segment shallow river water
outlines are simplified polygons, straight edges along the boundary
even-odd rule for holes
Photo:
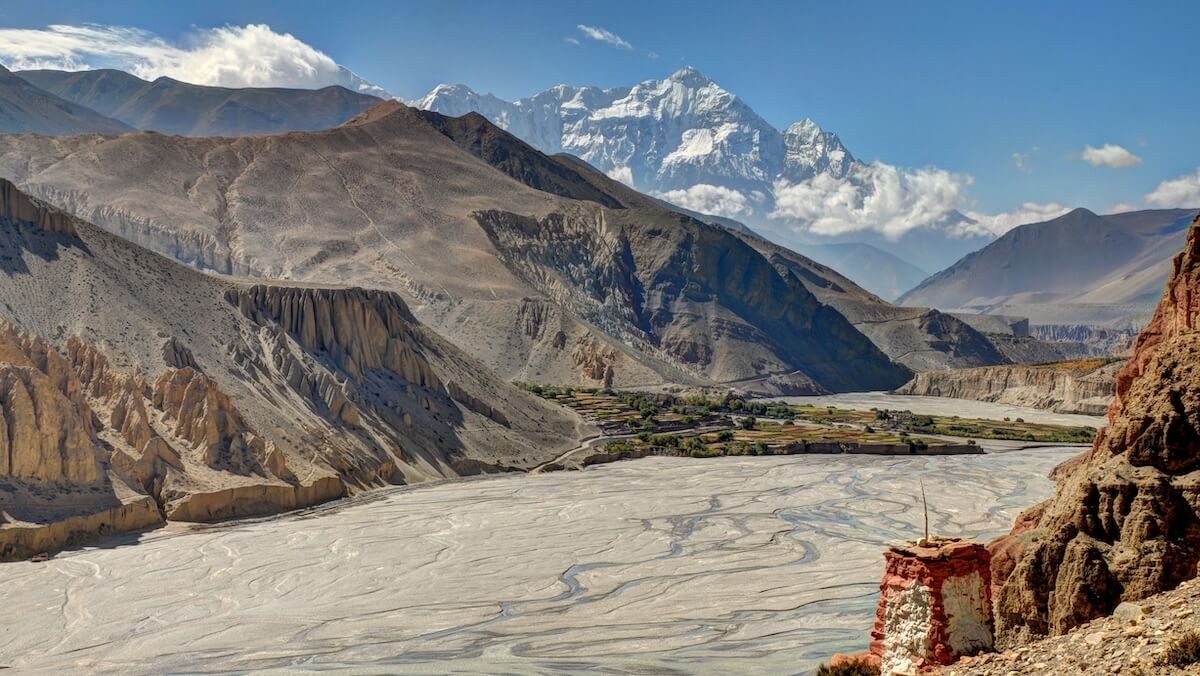
[[[106,671],[128,673],[349,669],[357,673],[545,672],[644,673],[794,673],[807,671],[834,652],[863,649],[872,620],[885,543],[920,535],[919,478],[929,493],[932,529],[940,534],[991,536],[1005,531],[1019,510],[1050,494],[1049,469],[1079,449],[1042,448],[980,455],[941,457],[816,456],[706,459],[650,458],[571,472],[494,477],[380,492],[300,514],[187,530],[177,526],[60,555],[48,562],[0,564],[0,666],[63,673]]]

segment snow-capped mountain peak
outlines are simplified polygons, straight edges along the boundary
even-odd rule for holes
[[[787,150],[784,169],[782,177],[794,183],[810,178],[819,173],[828,173],[842,179],[849,172],[855,160],[841,142],[837,134],[825,131],[810,118],[806,118],[791,125],[784,131],[783,136]]]
[[[824,171],[843,178],[855,161],[834,133],[824,131],[808,118],[780,132],[735,95],[690,65],[662,79],[645,81],[629,87],[603,88],[560,85],[511,103],[488,94],[481,95],[462,85],[440,85],[414,104],[418,107],[456,116],[475,111],[545,152],[570,152],[612,176],[643,191],[676,200],[683,206],[702,211],[708,206],[699,196],[718,194],[733,199],[736,216],[765,215],[772,208],[774,184],[781,180],[794,183]]]
[[[688,65],[683,67],[668,77],[667,80],[678,83],[684,86],[689,87],[697,88],[715,84],[711,79],[693,66]]]

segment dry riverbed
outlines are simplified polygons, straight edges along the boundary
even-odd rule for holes
[[[1047,471],[1078,449],[1044,448],[982,455],[885,457],[844,455],[741,458],[651,458],[570,472],[501,476],[378,492],[300,514],[185,530],[178,526],[61,554],[45,563],[0,564],[0,602],[9,621],[0,630],[0,666],[63,672],[161,673],[166,671],[337,668],[383,672],[623,670],[627,671],[776,673],[806,671],[833,653],[860,650],[868,640],[885,542],[912,537],[921,527],[917,482],[922,480],[930,497],[933,528],[946,535],[990,537],[1006,530],[1017,512],[1051,493]]]

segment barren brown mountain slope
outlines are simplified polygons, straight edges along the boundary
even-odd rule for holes
[[[85,107],[60,98],[29,83],[0,65],[0,133],[73,134],[97,133],[118,134],[131,129],[127,125]]]
[[[453,120],[388,101],[337,128],[319,132],[238,138],[185,138],[138,132],[104,140],[0,137],[0,170],[28,191],[138,243],[208,270],[276,278],[366,285],[404,292],[419,318],[509,379],[575,384],[651,385],[668,383],[736,385],[769,392],[878,389],[899,386],[910,371],[893,363],[834,309],[819,302],[794,275],[777,269],[760,253],[730,233],[646,201],[625,199],[588,179],[564,160],[547,157],[475,115]]]
[[[274,512],[326,501],[363,488],[489,471],[531,468],[576,445],[583,425],[574,414],[522,392],[419,324],[396,293],[360,289],[262,283],[201,273],[146,250],[27,196],[0,180],[0,397],[0,558],[27,556],[97,533],[136,529],[167,519],[201,521]]]
[[[1119,602],[1136,600],[1171,588],[1196,575],[1200,548],[1200,382],[1200,218],[1195,219],[1188,234],[1184,251],[1174,259],[1171,277],[1152,320],[1137,340],[1133,356],[1117,376],[1116,397],[1109,411],[1109,426],[1099,435],[1092,449],[1059,469],[1060,481],[1055,498],[1022,516],[1012,534],[994,544],[996,581],[1003,582],[996,603],[998,629],[1008,642],[1031,635],[1060,634],[1086,621],[1109,614]]]
[[[1099,215],[1084,209],[1076,209],[1050,221],[1021,225],[928,279],[899,298],[898,303],[933,306],[940,309],[1013,315],[1030,318],[1031,324],[1137,325],[1142,327],[1152,310],[1170,270],[1170,258],[1178,251],[1193,213],[1186,209],[1166,209]]]
[[[739,222],[676,208],[680,212],[693,216],[729,231],[764,256],[781,274],[794,276],[821,302],[834,308],[893,360],[915,371],[969,367],[1008,363],[1008,359],[981,333],[957,318],[929,308],[901,307],[888,302],[869,292],[839,272],[760,236]],[[609,178],[578,158],[563,154],[552,158],[575,168],[608,197],[628,206],[659,203]]]
[[[102,69],[81,71],[41,70],[18,71],[15,75],[39,88],[74,104],[82,106],[137,129],[193,136],[235,136],[321,129],[337,125],[379,102],[377,97],[354,92],[338,85],[314,90],[270,87],[233,88],[196,85],[163,76],[149,82],[120,70]]]

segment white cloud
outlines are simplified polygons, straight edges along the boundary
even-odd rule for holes
[[[920,229],[941,230],[954,237],[974,235],[999,235],[1018,225],[1047,220],[1069,211],[1063,205],[1026,203],[1013,212],[989,214],[971,210],[972,202],[967,193],[973,182],[972,177],[933,167],[911,170],[877,162],[856,165],[845,178],[840,179],[828,174],[819,174],[795,185],[779,181],[775,186],[776,207],[769,218],[794,230],[825,236],[834,236],[857,232],[876,232],[895,240],[909,232]]]
[[[751,215],[754,211],[753,200],[742,193],[731,188],[706,184],[698,184],[685,189],[670,190],[656,195],[662,199],[687,209],[705,214],[737,218]]]
[[[1069,212],[1071,208],[1055,203],[1040,204],[1027,202],[1014,211],[990,215],[973,211],[964,211],[965,215],[978,224],[971,229],[973,233],[1000,235],[1020,225],[1047,221]]]
[[[568,36],[563,38],[564,42],[573,45],[577,46],[581,44],[577,38]]]
[[[647,54],[648,58],[653,59],[657,59],[659,58],[659,54],[655,52],[652,51]]]
[[[1109,143],[1097,148],[1087,144],[1079,157],[1093,166],[1103,166],[1111,168],[1128,168],[1142,163],[1142,159],[1125,148],[1119,145]]]
[[[1161,208],[1195,208],[1200,207],[1200,167],[1192,174],[1161,182],[1152,192],[1145,196],[1145,201],[1149,204]]]
[[[630,167],[626,166],[618,166],[620,167],[615,167],[607,172],[607,175],[611,178],[628,186],[633,187],[634,183],[632,171]]]
[[[1109,210],[1104,213],[1113,214],[1124,213],[1138,210],[1142,208],[1135,204],[1127,202],[1120,202],[1111,206]]]
[[[780,181],[775,184],[776,207],[770,218],[794,221],[813,234],[832,235],[871,230],[896,238],[913,229],[933,226],[951,217],[954,210],[967,203],[965,192],[972,178],[935,168],[905,170],[880,162],[870,164],[856,165],[843,180],[823,172],[796,185]]]
[[[188,37],[183,44],[173,44],[149,32],[134,27],[90,25],[51,25],[44,29],[0,29],[0,61],[12,69],[45,68],[76,70],[107,67],[125,70],[145,79],[165,76],[196,84],[234,87],[263,86],[310,88],[338,85],[377,96],[389,96],[386,92],[339,65],[329,56],[287,33],[277,33],[264,23],[199,30]]]
[[[1012,156],[1014,163],[1018,170],[1025,172],[1029,171],[1027,163],[1030,156],[1026,153],[1014,152]]]
[[[582,24],[576,26],[586,37],[602,42],[610,44],[620,49],[632,49],[633,45],[614,33],[604,28]]]

